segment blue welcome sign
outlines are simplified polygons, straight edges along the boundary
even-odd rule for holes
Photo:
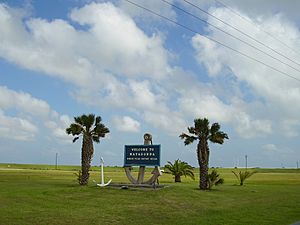
[[[125,145],[124,156],[124,166],[160,166],[160,145]]]

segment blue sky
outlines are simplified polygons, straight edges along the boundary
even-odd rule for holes
[[[104,123],[111,131],[108,137],[95,146],[94,165],[98,164],[102,155],[107,164],[122,166],[124,144],[143,144],[143,133],[148,132],[153,135],[153,142],[162,146],[162,164],[178,158],[196,166],[196,144],[186,147],[178,137],[181,132],[186,132],[186,127],[193,125],[194,118],[207,117],[212,122],[219,122],[223,131],[228,133],[229,139],[222,146],[211,144],[210,166],[229,167],[245,165],[245,155],[249,156],[247,165],[255,167],[296,167],[296,162],[300,160],[299,142],[300,120],[299,116],[300,106],[300,52],[300,17],[297,11],[300,6],[299,1],[245,1],[227,0],[221,1],[239,14],[242,18],[216,1],[190,1],[213,15],[252,37],[251,39],[182,1],[174,0],[169,1],[261,50],[257,50],[217,30],[212,26],[186,15],[160,0],[134,0],[134,2],[198,31],[201,35],[193,33],[137,8],[125,1],[55,0],[33,1],[1,1],[0,8],[0,163],[37,163],[54,164],[57,152],[60,164],[80,164],[81,142],[73,144],[72,137],[65,135],[65,129],[72,121],[74,116],[93,113],[102,117]],[[296,78],[294,79],[242,56],[201,36],[206,35]],[[276,57],[271,58],[260,51]],[[263,45],[252,39],[261,41]]]

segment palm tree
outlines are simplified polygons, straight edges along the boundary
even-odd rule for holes
[[[247,179],[253,175],[254,174],[258,172],[256,171],[249,171],[245,170],[247,171],[242,172],[244,171],[238,171],[240,172],[234,171],[231,172],[235,175],[241,186],[243,186],[244,183],[246,179]]]
[[[228,135],[220,130],[220,126],[218,123],[214,123],[209,127],[209,120],[206,118],[201,119],[201,118],[194,120],[194,127],[187,127],[190,134],[182,133],[179,137],[184,140],[184,145],[188,145],[192,143],[196,140],[198,140],[197,151],[197,155],[199,167],[200,177],[200,181],[199,185],[200,189],[204,190],[208,189],[208,171],[209,155],[209,151],[208,140],[213,143],[224,144],[224,139],[228,139]]]
[[[173,164],[169,161],[168,160],[168,165],[165,165],[164,169],[169,170],[164,172],[170,174],[174,175],[175,179],[175,182],[181,182],[181,176],[185,175],[183,176],[187,177],[187,176],[191,177],[194,181],[195,177],[194,179],[193,167],[188,164],[188,163],[181,161],[179,159],[175,160],[174,164]]]
[[[95,118],[95,114],[90,114],[88,115],[83,115],[78,117],[74,117],[75,123],[73,123],[66,129],[66,133],[70,135],[70,134],[74,136],[73,143],[78,140],[80,136],[83,136],[82,146],[81,159],[81,174],[80,185],[86,185],[88,182],[90,165],[94,151],[93,142],[100,143],[100,138],[104,138],[107,133],[109,133],[109,129],[105,125],[101,123],[101,117],[99,116]]]

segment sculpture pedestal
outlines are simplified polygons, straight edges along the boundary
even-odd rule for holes
[[[157,166],[155,166],[155,167],[151,173],[152,174],[153,174],[151,178],[144,182],[145,168],[145,166],[140,166],[139,168],[138,177],[136,180],[132,175],[131,170],[132,172],[132,167],[124,167],[126,175],[129,181],[133,184],[145,184],[152,185],[156,182],[158,178],[161,174],[160,168]]]
[[[153,164],[149,164],[144,162],[142,163],[138,162],[139,168],[138,177],[136,180],[132,175],[132,167],[127,165],[130,165],[130,163],[123,163],[128,166],[124,166],[125,172],[128,179],[132,184],[140,184],[155,185],[156,182],[161,174],[161,170],[160,170],[159,166],[155,166],[155,167],[151,173],[152,177],[146,181],[144,181],[145,169],[147,168],[143,165],[160,165],[160,145],[152,145],[152,135],[148,133],[144,134],[144,146],[139,146],[141,150],[140,151],[142,152],[138,153],[139,161],[141,157],[143,161],[146,157],[148,161],[149,160],[158,160],[158,163]],[[125,146],[125,159],[127,160],[126,154],[128,154],[128,160],[132,160],[132,158],[136,157],[136,149],[134,150],[135,152],[129,153],[126,151],[126,147],[130,148],[128,147],[130,146]],[[151,152],[147,152],[147,148],[148,150],[151,145],[151,150],[149,150]],[[159,148],[156,149],[157,153],[153,153],[155,152],[155,146]],[[135,163],[131,163],[132,166]],[[156,156],[157,158],[154,157]]]
[[[160,185],[154,184],[156,185],[140,184],[130,184],[114,183],[110,183],[108,187],[124,189],[132,189],[130,188],[135,189],[161,189],[167,187],[164,185]]]

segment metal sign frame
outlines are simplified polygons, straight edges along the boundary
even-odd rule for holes
[[[160,152],[161,150],[161,145],[125,145],[124,148],[124,167],[133,166],[160,166],[161,156]],[[131,158],[133,159],[129,159],[129,157]]]

